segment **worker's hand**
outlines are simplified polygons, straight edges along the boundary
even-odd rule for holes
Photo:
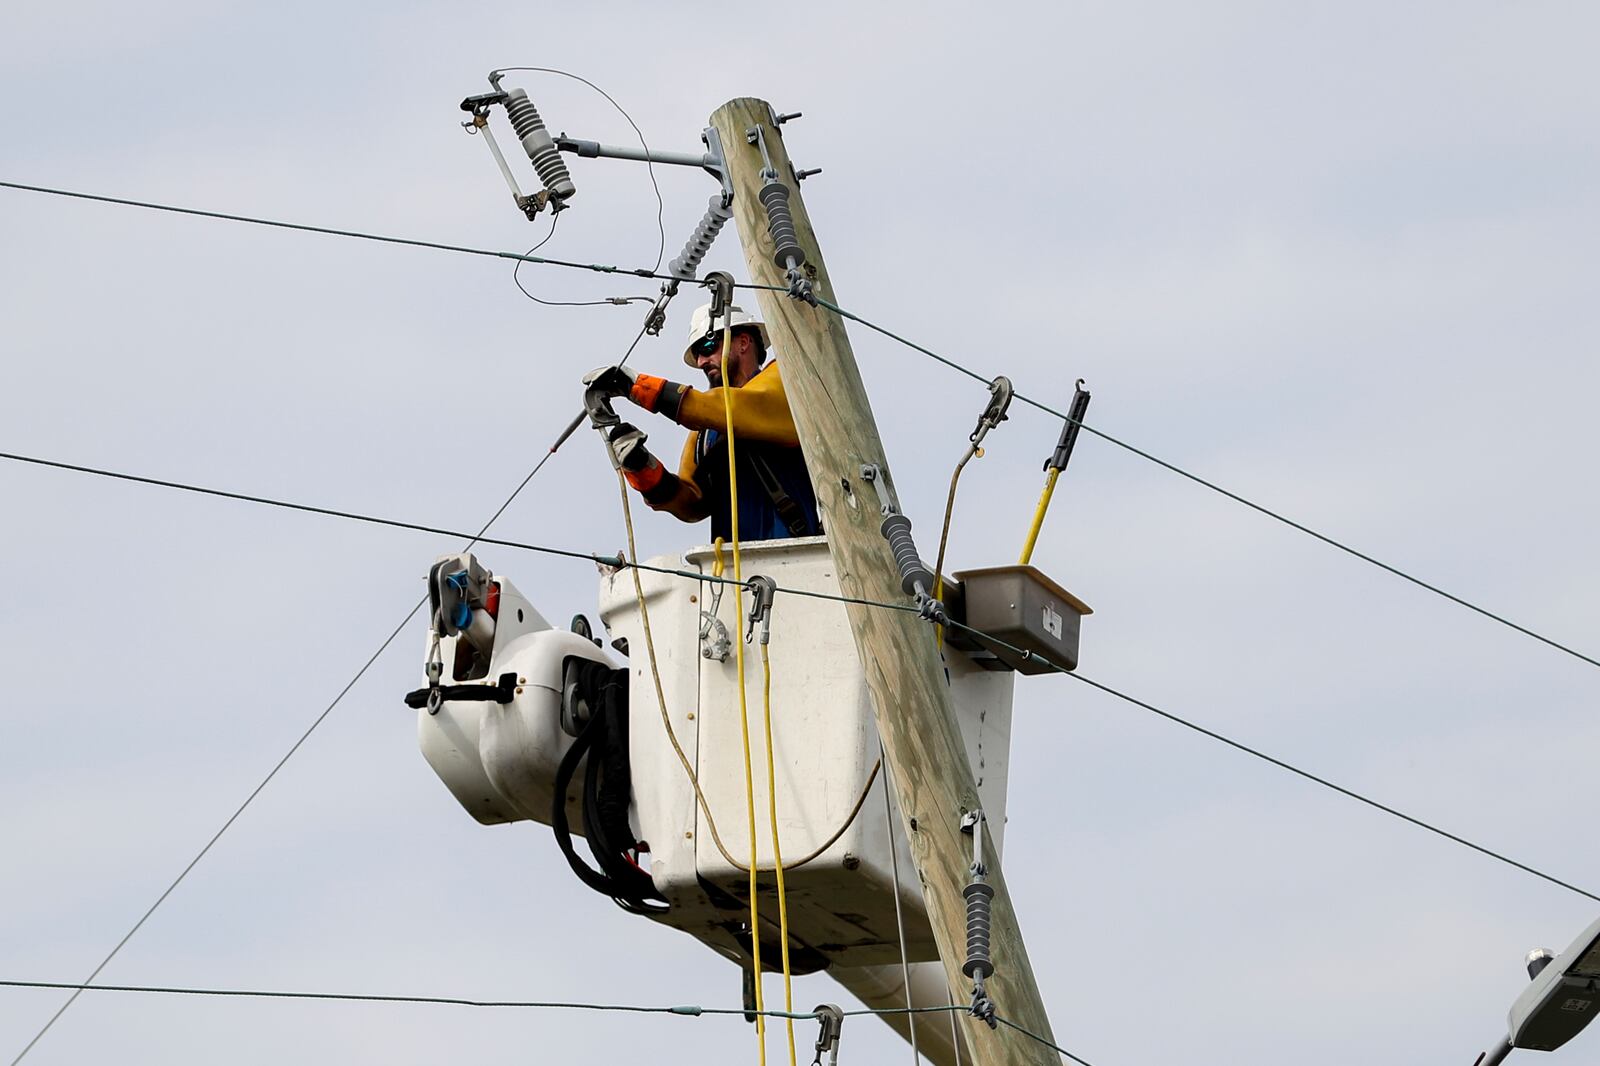
[[[588,388],[597,390],[606,396],[615,397],[629,396],[638,375],[633,369],[624,365],[599,367],[584,376],[583,383]]]
[[[631,424],[623,421],[609,432],[607,440],[618,463],[625,471],[637,473],[649,467],[654,460],[645,446],[647,435]]]

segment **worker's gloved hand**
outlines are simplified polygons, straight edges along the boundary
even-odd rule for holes
[[[625,472],[637,473],[651,466],[654,461],[645,446],[647,435],[630,423],[623,422],[610,430],[607,440],[618,463]]]
[[[599,367],[584,376],[583,381],[586,388],[595,389],[609,397],[620,397],[629,395],[637,378],[637,373],[632,369],[624,365]]]

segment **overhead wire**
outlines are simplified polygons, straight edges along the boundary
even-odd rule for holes
[[[653,298],[646,296],[614,297],[580,301],[561,301],[542,298],[531,292],[520,280],[520,270],[525,264],[526,259],[518,259],[513,268],[513,281],[517,288],[529,299],[544,306],[557,307],[575,307],[613,305],[624,306],[637,301],[651,302]],[[560,216],[553,213],[549,232],[524,255],[530,256],[548,243],[554,237]]]
[[[658,1006],[579,1001],[495,1000],[425,995],[396,995],[266,990],[225,989],[167,986],[91,984],[0,979],[0,987],[181,995],[206,997],[275,999],[454,1006],[505,1009],[555,1009],[584,1011],[668,1014],[687,1017],[743,1015],[749,1013],[741,1008],[717,1008],[690,1004]],[[767,1016],[791,1016],[792,1020],[817,1020],[820,1016],[815,1012],[792,1012],[767,1011]],[[902,1013],[896,1009],[867,1009],[842,1012],[849,1015]]]
[[[744,1016],[751,1013],[743,1008],[708,1007],[695,1004],[661,1005],[640,1005],[582,1001],[524,1000],[493,1000],[425,995],[397,995],[237,989],[144,985],[116,985],[0,979],[0,987],[178,995],[183,996],[301,1000],[456,1006],[497,1009],[559,1009],[581,1011],[669,1014],[683,1017],[720,1016]],[[963,1006],[925,1006],[910,1008],[855,1008],[840,1011],[843,1017],[883,1016],[955,1012],[966,1013],[970,1009]],[[820,1020],[824,1016],[816,1011],[794,1012],[772,1010],[764,1012],[766,1017],[788,1017],[795,1021]]]
[[[124,198],[10,181],[0,180],[0,187],[48,195],[272,228],[475,256],[519,261],[540,265],[607,274],[628,275],[655,280],[684,282],[688,279],[661,272],[656,268],[630,268],[614,265],[583,262],[490,249],[301,223]],[[737,283],[737,288],[788,292],[784,286]]]
[[[1093,435],[1349,555],[1484,617],[1593,666],[1600,667],[1600,660],[1544,635],[1368,554],[1125,441],[1018,391],[1015,398],[1041,411],[1073,424]],[[844,318],[861,325],[986,385],[990,380],[969,368],[859,315],[855,314],[819,297],[818,303]]]
[[[1044,659],[982,631],[951,620],[947,625],[970,632],[990,643],[1036,659],[1067,675],[1134,705],[1278,767],[1564,889],[1600,903],[1600,896],[1576,885],[1442,829],[1193,722]],[[0,451],[0,458],[14,461],[140,483],[441,536],[464,537],[469,534],[450,529],[162,480]],[[480,536],[478,542],[563,558],[579,559],[614,569],[626,567],[697,581],[737,584],[732,580],[685,569],[659,566],[605,555],[519,541]],[[779,593],[917,614],[918,608],[910,603],[899,604],[778,585]]]
[[[1002,1016],[996,1014],[993,1020],[1065,1056],[1081,1066],[1092,1066],[1091,1063],[1061,1046]]]
[[[697,1004],[643,1005],[571,1000],[494,1000],[452,996],[319,992],[120,984],[116,985],[0,979],[0,987],[205,997],[407,1005],[452,1006],[480,1009],[557,1010],[584,1012],[650,1014],[693,1018],[747,1016],[750,1012],[742,1008],[705,1007]],[[939,1013],[970,1013],[968,1006],[932,1006],[899,1008],[858,1008],[840,1011],[844,1017],[915,1015]],[[1059,1045],[998,1014],[994,1020],[1086,1066],[1091,1064]],[[764,1010],[759,1015],[793,1021],[821,1020],[822,1015],[816,1011]]]
[[[1600,902],[1600,895],[1592,892],[1387,805],[1206,727],[1084,675],[1046,657],[956,621],[950,621],[950,626],[968,633],[992,647],[1007,651],[1026,661],[1041,663],[1054,672],[1064,674],[1078,681],[1202,735],[1450,841],[1596,902]]]

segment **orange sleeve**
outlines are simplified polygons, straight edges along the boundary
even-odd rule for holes
[[[697,434],[691,434],[683,447],[678,474],[669,473],[659,461],[640,473],[640,480],[635,480],[636,475],[628,474],[628,480],[641,494],[648,506],[657,511],[664,511],[685,522],[697,522],[709,517],[710,511],[696,477],[695,446]]]

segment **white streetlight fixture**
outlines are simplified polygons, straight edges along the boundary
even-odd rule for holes
[[[1498,1066],[1514,1048],[1548,1051],[1561,1047],[1589,1024],[1600,1010],[1600,919],[1592,924],[1557,957],[1542,949],[1530,953],[1526,961],[1532,982],[1512,1005],[1508,1018],[1508,1035],[1494,1048],[1480,1056],[1474,1066]]]

